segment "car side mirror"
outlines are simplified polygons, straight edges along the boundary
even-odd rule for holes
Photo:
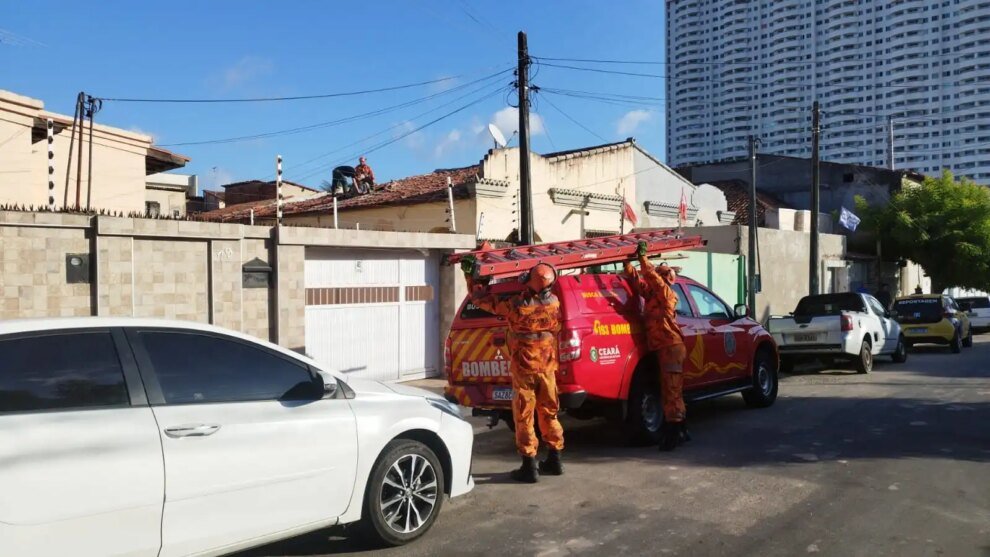
[[[337,378],[331,373],[321,370],[316,370],[323,384],[323,399],[334,398],[339,388],[339,384]]]
[[[744,318],[748,316],[749,310],[748,306],[744,304],[738,304],[734,306],[734,315],[736,319],[740,319]]]

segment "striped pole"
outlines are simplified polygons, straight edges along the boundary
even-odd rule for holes
[[[47,129],[48,157],[48,206],[51,211],[55,211],[55,188],[54,175],[55,171],[54,152],[54,124],[53,120],[49,118],[46,123]]]
[[[282,224],[283,210],[283,204],[284,202],[282,190],[282,159],[281,155],[277,155],[276,160],[277,171],[276,176],[277,203],[276,218],[276,225],[279,226]]]

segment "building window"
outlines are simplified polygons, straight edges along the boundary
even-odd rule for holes
[[[160,216],[160,202],[148,201],[146,204],[146,215],[149,217],[156,217]]]

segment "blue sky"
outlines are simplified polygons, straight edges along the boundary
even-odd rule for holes
[[[288,102],[189,104],[106,102],[96,121],[152,134],[156,143],[193,158],[185,171],[198,174],[203,187],[236,180],[272,177],[276,153],[283,154],[286,178],[315,186],[328,177],[329,169],[385,142],[396,141],[367,155],[380,180],[476,163],[491,145],[485,126],[496,121],[508,137],[515,128],[515,117],[499,87],[512,81],[511,73],[492,75],[515,63],[516,31],[526,30],[532,55],[539,57],[664,61],[664,4],[661,0],[527,2],[523,0],[313,1],[270,2],[173,0],[167,3],[108,1],[86,5],[60,0],[40,2],[0,1],[0,88],[43,100],[49,110],[72,114],[75,96],[80,90],[103,98],[183,98],[214,99],[304,95],[372,89],[449,78],[453,79],[418,87],[373,94]],[[550,89],[612,93],[652,98],[630,102],[608,102],[545,92],[536,95],[532,148],[541,153],[633,137],[657,156],[664,158],[663,107],[664,80],[549,67],[548,63],[662,75],[664,66],[613,65],[544,60],[533,72],[535,85]],[[177,143],[242,137],[326,123],[382,109],[383,113],[336,125],[320,125],[308,130],[228,143],[168,146]],[[465,105],[461,111],[417,131],[421,126]]]

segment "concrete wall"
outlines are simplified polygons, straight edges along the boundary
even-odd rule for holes
[[[810,235],[806,233],[760,228],[758,232],[759,257],[757,271],[761,275],[762,288],[756,297],[756,315],[761,322],[773,314],[785,314],[793,310],[800,298],[808,294],[809,272]],[[697,234],[708,240],[707,249],[711,252],[746,255],[748,248],[748,227],[733,226],[685,228],[687,234]],[[822,287],[828,282],[829,268],[845,268],[845,237],[831,234],[821,234],[819,248],[822,264],[819,270],[819,282]],[[838,291],[848,291],[847,285]]]
[[[84,129],[83,158],[81,172],[80,205],[94,208],[125,212],[143,212],[145,207],[145,160],[152,140],[149,136],[103,125],[95,124],[93,135],[93,184],[89,185],[89,126]],[[35,119],[55,118],[57,122],[72,119],[44,111],[41,101],[0,90],[0,141],[4,141],[0,154],[0,204],[32,205],[36,207],[48,206],[48,144],[45,138],[32,143],[32,129]],[[73,159],[69,174],[70,188],[66,193],[66,177],[70,139],[74,129],[70,124],[54,136],[55,197],[57,206],[76,205],[78,142],[73,146]]]
[[[334,230],[287,227],[276,230],[269,227],[183,221],[82,216],[62,214],[0,211],[0,319],[72,316],[118,316],[157,317],[211,323],[253,335],[301,351],[305,345],[305,247],[322,246],[353,249],[404,248],[447,253],[474,247],[474,236],[465,235]],[[453,268],[443,268],[440,280],[452,286],[440,289],[441,323],[448,328],[465,291],[453,279]],[[242,288],[242,265],[256,258],[271,264],[276,272],[270,288]],[[68,253],[88,259],[91,269],[89,283],[68,284],[66,273]],[[439,336],[446,338],[446,327]]]

